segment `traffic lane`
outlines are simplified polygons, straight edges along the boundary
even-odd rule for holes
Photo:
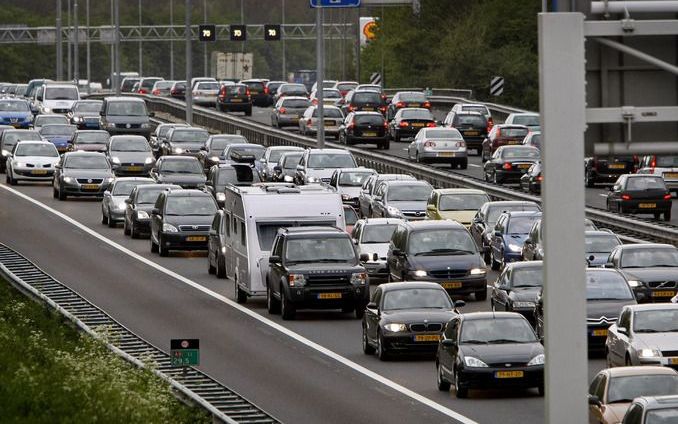
[[[0,202],[11,207],[4,207],[0,213],[0,241],[19,251],[47,272],[94,303],[128,328],[165,351],[171,338],[188,337],[201,339],[201,369],[254,402],[284,422],[327,422],[338,423],[355,422],[357,415],[365,422],[454,422],[450,418],[410,399],[340,364],[228,306],[223,303],[168,276],[111,247],[60,218],[5,190],[0,190]],[[26,234],[40,234],[40,243],[36,244],[34,239]]]

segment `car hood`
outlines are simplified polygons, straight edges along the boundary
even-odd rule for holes
[[[196,216],[192,215],[184,216],[165,215],[164,218],[165,222],[174,225],[202,225],[211,224],[213,220],[213,215],[202,215]]]
[[[306,171],[306,175],[309,176],[315,177],[321,179],[325,179],[329,180],[334,172],[336,170],[333,168],[307,168]]]
[[[11,118],[26,118],[33,114],[29,111],[0,111],[0,119]]]
[[[393,201],[389,200],[387,205],[394,207],[402,211],[421,211],[426,209],[426,205],[427,201],[426,200],[418,201]]]
[[[536,356],[544,352],[542,344],[536,342],[531,343],[514,343],[485,345],[481,344],[461,344],[460,348],[465,355],[474,357],[481,360],[489,365],[498,363],[502,365],[514,363],[526,363]]]
[[[76,150],[89,151],[101,152],[105,152],[106,150],[106,145],[104,144],[92,143],[93,144],[82,143],[78,143],[76,146]]]
[[[445,324],[457,314],[451,310],[440,310],[423,308],[421,309],[395,310],[391,311],[383,311],[381,315],[381,323],[383,324],[396,322],[401,323],[411,323],[427,321],[430,323],[440,323]]]
[[[106,115],[105,118],[107,122],[112,123],[137,124],[148,123],[149,119],[148,116],[120,116]]]
[[[109,153],[111,157],[117,157],[121,162],[126,163],[135,163],[144,164],[147,157],[152,157],[152,152],[148,151],[149,152],[116,152],[114,151]]]
[[[192,183],[198,184],[206,182],[206,178],[204,175],[196,174],[160,174],[158,177],[158,182],[168,184],[172,183],[181,184],[194,184]]]
[[[643,281],[658,281],[669,280],[674,281],[678,279],[678,267],[651,267],[647,268],[640,268],[622,269],[628,278]]]
[[[89,179],[102,178],[108,178],[114,176],[110,170],[98,169],[77,169],[63,168],[63,175],[76,178],[85,178]]]
[[[645,348],[652,349],[658,349],[662,351],[678,351],[678,333],[672,332],[667,332],[665,333],[633,333],[633,344],[639,349]]]
[[[373,256],[375,252],[381,260],[387,259],[386,258],[390,243],[369,243],[367,244],[359,244],[358,249],[359,253],[365,253],[369,254],[370,258],[369,262],[373,262]]]
[[[459,211],[439,211],[438,213],[442,219],[448,219],[456,221],[469,227],[474,217],[478,212],[475,210],[461,210]]]
[[[632,299],[624,300],[621,299],[617,300],[587,300],[587,318],[595,320],[605,316],[609,320],[616,319],[619,315],[623,306],[637,303]]]
[[[525,288],[520,287],[520,288],[513,288],[509,294],[510,298],[515,301],[524,301],[535,302],[541,290],[541,287],[523,287]]]
[[[59,157],[32,156],[21,156],[19,157],[15,157],[14,160],[21,163],[28,163],[38,165],[50,164],[54,165],[59,161]]]
[[[304,263],[300,264],[288,265],[287,268],[290,272],[302,272],[308,275],[324,275],[343,274],[365,272],[364,268],[361,266],[348,263]]]
[[[360,195],[361,191],[361,187],[342,186],[338,191],[339,193],[343,195],[347,195],[351,198],[356,198]]]
[[[425,256],[418,256],[408,255],[408,259],[413,268],[424,270],[431,270],[449,267],[453,269],[471,269],[477,267],[482,267],[480,255],[476,254],[468,254],[464,255],[447,255]]]

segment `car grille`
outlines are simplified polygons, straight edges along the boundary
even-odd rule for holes
[[[101,184],[103,180],[104,179],[98,178],[89,179],[83,178],[78,178],[77,181],[78,183],[83,184]]]
[[[119,124],[115,124],[116,128],[136,128],[140,128],[140,124]],[[127,126],[129,125],[129,127]]]
[[[349,284],[349,277],[344,275],[308,275],[307,280],[309,285],[345,285]]]
[[[598,325],[601,326],[608,326],[613,324],[617,321],[617,317],[603,317],[605,316],[598,318],[587,318],[587,325],[590,326],[594,326]]]
[[[32,163],[27,163],[26,166],[28,168],[33,168],[40,167],[39,165],[31,164]],[[51,165],[49,164],[43,164],[42,167],[45,168],[51,168]]]
[[[461,269],[451,269],[449,270],[437,270],[429,271],[429,275],[435,278],[457,278],[466,276],[469,270]]]
[[[672,351],[661,351],[662,356],[667,357],[674,357],[678,356],[678,350],[674,350]]]
[[[443,325],[442,323],[415,323],[410,325],[410,331],[415,332],[438,332],[442,331]]]
[[[499,362],[495,363],[490,363],[486,364],[490,367],[495,368],[515,368],[526,367],[528,363],[524,362],[517,362],[519,363],[511,362]]]
[[[651,288],[674,288],[678,287],[678,283],[675,281],[650,281],[652,282],[647,282],[648,287]]]
[[[179,230],[182,231],[209,231],[210,227],[210,225],[179,225]]]
[[[402,211],[403,215],[409,217],[415,217],[420,218],[425,216],[425,212],[423,211]]]
[[[70,112],[70,109],[52,109],[52,112],[55,113],[66,113]]]

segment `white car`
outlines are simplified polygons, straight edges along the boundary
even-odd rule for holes
[[[662,176],[668,189],[674,192],[678,192],[678,155],[651,155],[642,157],[637,174],[648,174]]]
[[[377,280],[387,281],[388,277],[388,270],[386,260],[392,234],[398,225],[403,222],[401,219],[393,218],[368,218],[357,221],[353,228],[352,237],[359,253],[362,265],[366,268],[370,282]]]
[[[335,106],[331,106],[326,104],[323,109],[324,123],[324,130],[326,135],[330,136],[338,137],[339,133],[339,129],[344,119],[344,116],[340,108]],[[307,108],[299,120],[299,132],[303,135],[312,135],[317,133],[318,125],[318,119],[317,106],[313,105]]]
[[[266,150],[260,162],[261,162],[262,168],[260,173],[263,181],[271,181],[273,176],[275,173],[274,169],[279,163],[284,154],[290,152],[297,152],[301,153],[305,150],[301,147],[291,146],[269,146]]]
[[[54,175],[55,165],[60,159],[59,153],[53,143],[46,141],[19,141],[15,147],[11,156],[7,162],[6,180],[8,184],[15,185],[20,181],[51,181]]]
[[[220,86],[219,82],[211,81],[198,81],[192,91],[192,95],[193,103],[198,105],[211,106],[216,104],[217,95],[219,94]]]
[[[39,131],[43,126],[53,124],[62,124],[66,125],[70,124],[69,120],[65,115],[53,114],[40,114],[35,117],[32,125],[34,130]]]
[[[456,128],[435,127],[431,128],[422,128],[417,134],[408,147],[408,158],[419,163],[447,163],[453,167],[458,167],[462,169],[466,169],[468,165],[467,148],[466,144],[460,132]]]
[[[510,113],[503,124],[509,124],[524,125],[528,127],[532,131],[540,131],[540,118],[539,114],[530,112],[523,113]]]
[[[72,110],[73,106],[80,98],[79,91],[76,85],[72,84],[60,84],[48,83],[41,87],[36,95],[36,103],[41,114],[55,113],[60,114],[66,114]]]

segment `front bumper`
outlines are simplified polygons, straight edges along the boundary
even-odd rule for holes
[[[329,285],[325,286],[286,287],[291,301],[297,308],[314,309],[340,309],[347,305],[355,305],[355,307],[362,308],[367,304],[369,297],[369,289],[368,285],[357,286],[349,285]],[[331,295],[333,298],[326,298]]]
[[[139,175],[141,176],[145,176],[149,175],[151,170],[153,166],[153,163],[149,164],[141,164],[139,165],[125,164],[124,163],[119,165],[114,165],[113,170],[116,176],[135,176]]]
[[[424,333],[414,332],[400,332],[394,333],[383,330],[382,334],[384,346],[389,352],[410,353],[435,353],[438,347],[441,332],[433,333],[428,332]],[[416,340],[419,338],[421,341]]]
[[[13,176],[16,180],[31,181],[52,181],[54,174],[54,169],[52,168],[47,169],[43,168],[40,169],[23,167],[21,168],[13,168]]]
[[[159,241],[163,246],[169,250],[207,250],[208,246],[208,231],[198,231],[192,232],[180,231],[171,233],[165,232],[161,232],[159,235],[160,240]]]
[[[125,209],[124,207],[121,209],[109,209],[109,213],[108,216],[109,220],[115,221],[117,222],[121,222],[124,220],[125,214]]]
[[[92,188],[86,188],[85,185],[78,183],[67,183],[62,181],[61,186],[65,194],[71,196],[102,196],[108,185],[103,183],[97,184],[91,184]]]
[[[438,283],[452,296],[469,295],[473,293],[487,290],[487,279],[486,274],[481,276],[467,276],[455,278],[437,278],[430,275],[422,277],[416,277],[413,273],[408,276],[408,281],[421,281]]]
[[[459,374],[460,385],[464,388],[475,389],[516,388],[524,388],[539,387],[544,384],[544,365],[536,365],[534,366],[527,366],[506,368],[490,367],[482,367],[476,368],[464,367],[458,370]],[[497,372],[522,372],[522,377],[506,378],[499,378]]]

